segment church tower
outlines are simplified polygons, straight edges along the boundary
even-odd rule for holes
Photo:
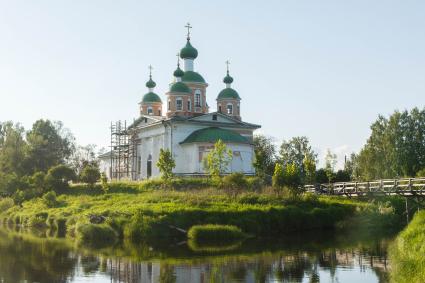
[[[190,88],[186,84],[182,82],[182,77],[184,76],[184,72],[180,68],[180,63],[178,58],[177,64],[177,68],[173,74],[175,78],[174,82],[171,84],[169,92],[166,93],[167,97],[167,117],[178,116],[192,116],[192,104],[191,99],[192,93]],[[179,54],[177,55],[179,58]]]
[[[148,87],[148,91],[149,92],[144,95],[142,101],[138,104],[140,104],[140,112],[142,115],[146,115],[161,116],[162,114],[162,103],[161,99],[154,91],[156,84],[152,79],[152,66],[149,66],[149,80],[146,84],[147,89]]]
[[[227,85],[218,95],[217,99],[217,111],[237,119],[241,121],[240,108],[240,103],[241,99],[238,93],[231,86],[233,79],[229,74],[229,66],[230,62],[226,60],[227,68],[227,74],[222,81]]]

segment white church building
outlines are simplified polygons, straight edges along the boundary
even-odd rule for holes
[[[227,73],[223,80],[225,85],[223,90],[219,92],[216,98],[217,106],[217,112],[209,112],[209,107],[207,103],[207,90],[208,84],[200,73],[195,71],[195,60],[199,53],[191,44],[190,32],[188,32],[186,45],[180,50],[180,57],[184,63],[184,67],[182,71],[179,61],[173,74],[174,79],[165,95],[165,106],[163,100],[155,91],[156,84],[153,80],[151,71],[146,86],[148,90],[139,104],[140,116],[127,129],[133,133],[134,147],[135,154],[128,160],[132,173],[127,178],[139,180],[161,175],[156,165],[161,148],[170,150],[175,161],[176,166],[173,171],[177,175],[202,175],[206,173],[202,161],[220,138],[232,152],[232,160],[228,168],[228,173],[239,172],[249,175],[255,174],[253,166],[254,157],[253,132],[261,126],[255,124],[244,122],[241,117],[241,98],[236,90],[232,88],[233,79],[229,73],[229,68],[227,63]],[[101,170],[107,175],[108,179],[114,179],[113,168],[117,166],[116,152],[112,151],[99,156]],[[164,105],[166,109],[165,116],[163,109]]]

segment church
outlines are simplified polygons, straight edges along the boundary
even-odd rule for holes
[[[241,98],[237,91],[232,88],[233,79],[230,75],[228,61],[226,74],[223,80],[224,87],[216,97],[216,112],[209,112],[209,107],[207,103],[207,90],[208,84],[202,75],[195,71],[195,61],[198,56],[198,52],[191,42],[189,23],[186,45],[180,51],[179,56],[184,62],[181,70],[179,58],[176,69],[173,73],[174,78],[164,99],[155,92],[156,83],[152,77],[152,68],[150,67],[149,79],[146,84],[148,90],[139,104],[140,115],[125,131],[131,135],[130,142],[121,150],[116,146],[112,146],[112,151],[99,156],[101,170],[105,173],[108,179],[116,179],[122,177],[122,171],[127,171],[125,175],[128,179],[139,180],[160,176],[160,172],[156,166],[161,148],[170,150],[176,165],[173,171],[177,176],[199,176],[207,173],[203,165],[204,158],[214,146],[215,141],[222,140],[233,153],[232,160],[227,169],[227,173],[240,172],[252,176],[255,172],[253,165],[254,157],[253,132],[261,126],[255,124],[244,122],[241,115]],[[119,150],[128,155],[118,153]],[[162,111],[165,105],[166,112]]]

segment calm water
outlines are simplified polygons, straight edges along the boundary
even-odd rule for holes
[[[19,282],[147,282],[179,282],[183,283],[196,282],[351,282],[371,283],[378,282],[388,282],[389,263],[386,250],[390,240],[381,237],[377,239],[370,236],[356,237],[346,234],[309,232],[280,239],[251,240],[227,246],[215,247],[200,247],[190,243],[183,242],[172,244],[141,244],[137,245],[125,243],[119,245],[94,249],[80,246],[68,240],[48,237],[46,231],[25,232],[1,228],[0,233],[0,283]]]

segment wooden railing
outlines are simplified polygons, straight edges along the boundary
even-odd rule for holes
[[[425,196],[425,178],[405,178],[403,179],[388,179],[363,182],[344,182],[325,184],[308,185],[304,186],[304,189],[309,192],[320,194],[354,196],[371,195],[369,194],[378,195],[392,195],[415,196]]]

